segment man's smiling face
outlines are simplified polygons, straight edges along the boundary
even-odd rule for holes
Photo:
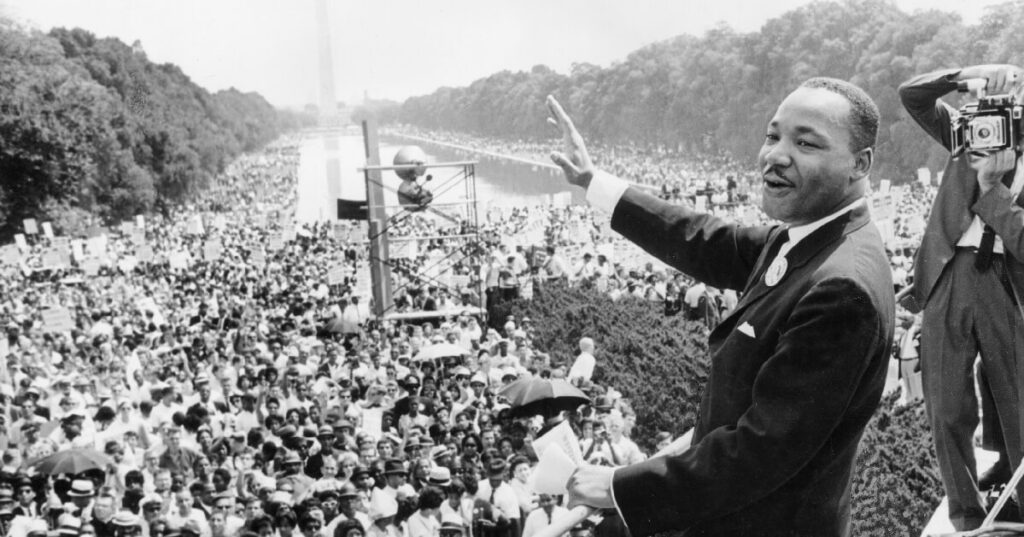
[[[851,105],[842,95],[820,88],[798,88],[782,102],[768,126],[765,140],[758,157],[758,164],[763,177],[763,193],[762,206],[767,215],[778,220],[796,225],[810,223],[834,212],[861,196],[860,189],[854,187],[858,159],[851,147],[850,116]]]

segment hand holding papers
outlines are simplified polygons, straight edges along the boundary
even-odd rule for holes
[[[578,440],[567,422],[564,421],[533,442],[533,446],[540,459],[530,479],[536,492],[557,495],[567,494],[567,484],[572,474],[584,463]],[[584,519],[596,513],[597,509],[589,506],[578,506],[570,510],[569,515],[538,532],[535,537],[557,537],[567,532]]]

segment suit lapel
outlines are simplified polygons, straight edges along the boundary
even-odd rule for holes
[[[772,289],[785,284],[791,275],[817,255],[822,249],[867,224],[870,220],[866,203],[826,224],[803,239],[786,255],[788,266],[781,280],[774,286],[769,286],[765,283],[764,272],[771,259],[766,259],[771,241],[767,243],[752,275],[752,281],[748,281],[747,289],[735,308],[727,318],[732,318]],[[772,241],[778,236],[779,230],[772,237]]]

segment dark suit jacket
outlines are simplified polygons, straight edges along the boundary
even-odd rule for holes
[[[979,198],[976,172],[969,166],[966,155],[948,161],[929,219],[925,233],[915,259],[913,303],[908,305],[914,311],[924,307],[947,263],[953,258],[957,242],[968,228],[976,214],[1002,238],[1005,251],[1004,261],[1015,293],[1019,296],[1024,284],[1024,266],[1016,260],[1024,259],[1024,210],[1020,206],[1024,200],[1024,195],[1014,198],[1006,186],[999,183]],[[938,99],[956,89],[959,70],[944,70],[919,76],[901,85],[899,93],[904,106],[917,123],[931,136],[948,149],[950,144],[949,119],[952,108]]]
[[[703,394],[691,448],[679,456],[660,457],[616,470],[613,485],[614,498],[633,536],[675,528],[688,530],[687,535],[793,535],[836,536],[849,534],[851,473],[859,440],[881,397],[894,327],[894,302],[891,272],[880,237],[863,205],[812,232],[787,254],[789,268],[779,284],[769,288],[762,277],[769,262],[766,245],[778,237],[778,227],[741,228],[684,207],[671,205],[630,187],[615,208],[611,227],[669,264],[713,286],[745,291],[736,309],[710,334],[711,372]]]

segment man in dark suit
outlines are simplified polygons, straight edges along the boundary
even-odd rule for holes
[[[912,310],[923,308],[921,362],[924,393],[943,481],[949,500],[949,517],[957,531],[977,528],[987,514],[979,498],[973,437],[979,419],[972,368],[979,352],[987,381],[982,387],[982,395],[991,395],[992,411],[985,410],[986,437],[998,427],[1012,468],[1023,456],[1020,417],[1021,358],[1024,354],[1024,324],[1019,307],[1024,273],[1024,221],[1020,193],[1024,183],[1024,168],[1018,164],[1019,153],[1012,148],[996,152],[972,152],[948,161],[915,262]],[[939,98],[957,89],[960,81],[985,78],[988,95],[1003,95],[1020,90],[1024,69],[1010,65],[982,65],[959,69],[945,70],[918,76],[898,88],[904,107],[923,129],[946,148],[950,149],[950,117],[953,109]],[[1017,494],[1024,494],[1024,484],[1020,486]]]
[[[869,180],[878,119],[877,107],[862,90],[842,80],[811,78],[784,100],[770,122],[758,162],[763,176],[763,209],[783,225],[743,228],[684,206],[668,204],[608,175],[596,175],[579,133],[554,99],[548,98],[554,123],[562,127],[566,152],[552,155],[571,183],[586,188],[590,204],[612,210],[611,227],[665,262],[712,286],[744,291],[737,306],[710,335],[711,370],[690,447],[681,453],[615,469],[585,465],[576,471],[568,484],[571,506],[615,507],[634,537],[671,529],[685,529],[687,535],[787,535],[841,536],[850,534],[851,475],[859,440],[881,397],[894,327],[894,303],[891,274],[879,233],[871,223],[864,196]]]

